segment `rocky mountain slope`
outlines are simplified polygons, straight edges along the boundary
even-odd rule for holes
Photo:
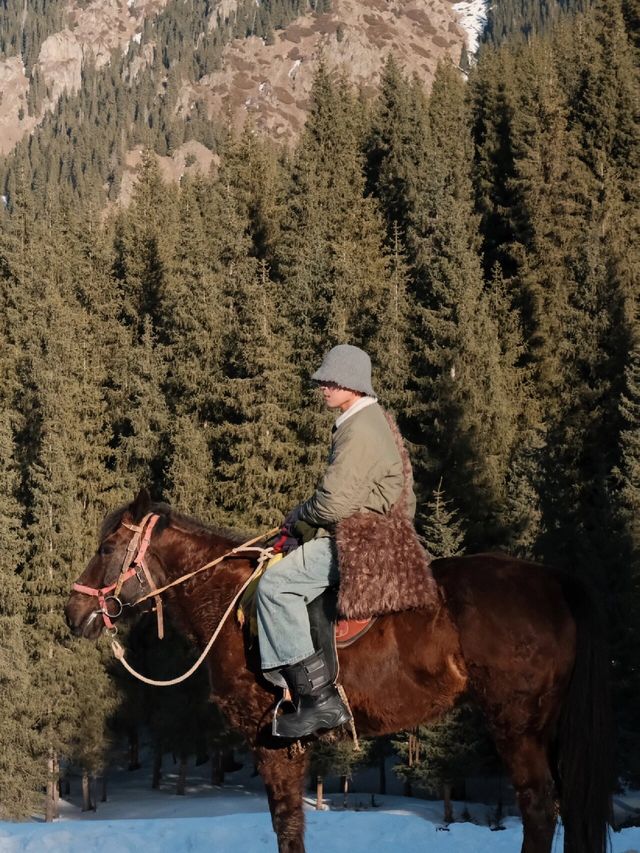
[[[303,123],[314,72],[321,56],[329,67],[345,72],[365,93],[375,87],[384,58],[392,51],[408,73],[415,73],[429,85],[439,59],[449,57],[457,64],[465,41],[459,9],[446,0],[333,0],[330,11],[317,15],[304,3],[307,13],[263,39],[256,36],[235,39],[225,46],[220,69],[196,79],[181,79],[176,114],[186,116],[198,101],[206,106],[208,116],[229,118],[235,126],[241,126],[250,114],[258,127],[281,139],[297,135]],[[153,59],[155,45],[152,21],[164,8],[180,0],[70,0],[63,10],[66,27],[45,37],[28,77],[21,56],[9,56],[0,60],[0,154],[7,154],[21,138],[32,131],[65,91],[72,94],[81,86],[83,64],[90,59],[99,69],[109,63],[113,51],[125,51],[132,41],[141,45],[129,71],[133,78],[142,66]],[[221,0],[211,10],[204,30],[210,33],[235,14],[239,0]]]
[[[202,78],[185,97],[182,109],[190,109],[192,99],[200,98],[207,103],[210,114],[229,113],[236,125],[242,124],[248,114],[252,115],[257,126],[277,137],[284,138],[299,131],[304,121],[312,80],[321,57],[330,68],[343,72],[366,92],[375,89],[385,57],[392,52],[407,72],[416,74],[429,85],[440,58],[450,57],[455,63],[459,61],[465,38],[451,4],[442,0],[334,0],[331,11],[321,15],[307,14],[276,33],[273,45],[255,37],[231,42],[225,49],[222,70]]]
[[[94,0],[88,3],[77,0],[70,0],[65,10],[67,27],[50,35],[43,41],[30,79],[26,76],[24,63],[20,56],[13,56],[0,60],[0,154],[5,154],[26,134],[33,130],[47,110],[55,104],[64,90],[72,94],[80,87],[83,64],[90,55],[98,68],[108,64],[113,50],[125,48],[132,39],[140,39],[145,18],[155,15],[167,4],[168,0]],[[36,86],[41,89],[37,111],[29,108],[29,98]]]

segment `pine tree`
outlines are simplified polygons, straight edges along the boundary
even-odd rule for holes
[[[120,371],[115,378],[118,384],[112,395],[117,439],[114,455],[115,470],[121,486],[128,496],[133,496],[142,485],[148,487],[156,500],[163,496],[166,486],[166,466],[170,451],[169,423],[166,400],[162,390],[165,376],[165,364],[152,331],[152,320],[146,317],[143,324],[140,338],[130,343],[120,364]]]
[[[235,322],[230,330],[234,341],[224,382],[228,419],[216,442],[218,458],[215,489],[216,504],[227,509],[229,523],[259,528],[272,527],[294,505],[304,498],[300,480],[301,451],[297,446],[295,413],[291,411],[290,400],[300,399],[301,391],[296,387],[297,377],[291,371],[292,353],[286,338],[278,338],[273,331],[277,311],[274,286],[263,261],[252,279],[239,280],[235,287],[234,309]]]
[[[179,510],[195,517],[206,523],[213,523],[219,516],[216,508],[212,506],[213,481],[216,474],[213,467],[212,454],[207,439],[207,432],[195,414],[182,414],[172,420],[170,461],[167,472],[167,496],[171,504]]]
[[[603,0],[588,12],[576,32],[578,49],[589,51],[589,61],[580,64],[580,74],[569,75],[567,80],[573,120],[579,133],[581,151],[586,162],[601,181],[607,182],[616,176],[624,190],[625,198],[637,200],[639,191],[637,177],[640,164],[640,150],[638,69],[625,27],[620,0]],[[561,74],[568,74],[562,67],[565,56],[560,51],[558,66]]]
[[[320,806],[324,793],[324,780],[328,777],[341,777],[341,792],[343,796],[343,805],[347,806],[347,797],[349,790],[349,784],[355,770],[367,761],[371,747],[371,742],[365,741],[359,741],[359,749],[356,750],[354,743],[351,739],[337,739],[321,738],[314,743],[311,754],[310,765],[311,775],[316,777],[317,794]]]
[[[430,499],[418,517],[418,523],[428,551],[434,558],[459,556],[462,552],[462,548],[464,540],[464,531],[463,526],[455,510],[450,508],[450,502],[445,499],[441,480]]]
[[[224,276],[225,261],[223,244],[237,223],[223,220],[218,197],[210,181],[197,177],[192,181],[187,179],[181,187],[179,200],[178,239],[167,272],[160,325],[160,336],[164,343],[162,354],[167,366],[165,385],[168,406],[175,414],[196,413],[203,426],[216,421],[219,396],[217,389],[222,375],[225,343],[230,315]]]
[[[476,208],[480,216],[480,226],[485,274],[490,275],[497,265],[509,279],[514,272],[514,260],[511,255],[510,247],[515,229],[514,216],[514,202],[511,187],[513,172],[513,156],[511,140],[511,126],[513,117],[514,79],[514,57],[509,45],[497,51],[487,46],[481,51],[478,63],[469,79],[469,99],[472,115],[472,131],[474,143],[473,174]]]
[[[280,239],[281,222],[286,212],[283,199],[286,177],[282,155],[273,143],[261,137],[251,123],[247,123],[239,139],[231,138],[222,153],[223,161],[221,168],[220,181],[231,183],[239,215],[247,224],[247,231],[250,238],[249,253],[260,260],[264,260],[271,269],[277,262],[276,248]]]
[[[364,196],[365,184],[361,149],[362,121],[354,104],[354,97],[342,80],[334,83],[322,65],[314,83],[311,111],[293,163],[290,193],[292,214],[284,224],[277,269],[282,285],[279,311],[289,326],[300,383],[305,381],[331,345],[348,342],[363,346],[371,355],[378,372],[376,379],[383,403],[386,395],[385,376],[390,377],[389,400],[395,405],[403,390],[397,377],[404,373],[402,345],[389,347],[389,335],[400,343],[394,329],[403,324],[404,280],[400,250],[393,258],[385,247],[385,229],[376,200]],[[308,450],[304,464],[313,481],[324,464],[326,416],[294,403],[294,409],[299,409],[298,441]]]
[[[146,317],[151,321],[151,330],[157,335],[161,327],[160,318],[163,314],[162,301],[164,297],[165,281],[177,239],[176,220],[175,189],[162,181],[156,157],[149,151],[144,151],[133,194],[131,206],[123,218],[116,268],[123,297],[124,320],[137,328],[138,336],[142,335]]]
[[[11,412],[5,407],[0,415],[0,572],[0,697],[0,735],[3,745],[0,761],[0,813],[3,820],[26,818],[39,806],[41,788],[45,781],[44,760],[36,733],[38,711],[31,694],[31,663],[27,650],[24,622],[27,604],[19,574],[25,559],[25,539],[22,527],[22,509],[18,500],[20,480],[16,464]]]
[[[468,521],[469,544],[476,546],[503,540],[506,533],[502,509],[507,480],[509,461],[517,440],[518,423],[522,402],[515,352],[503,350],[506,342],[494,317],[496,295],[485,292],[479,249],[478,220],[474,213],[470,173],[471,141],[463,85],[458,72],[449,66],[439,66],[429,104],[430,131],[429,142],[431,167],[423,179],[408,236],[409,255],[413,263],[415,322],[411,347],[413,356],[412,387],[414,405],[410,413],[408,435],[421,452],[416,453],[417,484],[428,493],[440,476],[446,476],[449,494]]]
[[[21,429],[19,437],[27,527],[26,558],[22,575],[27,601],[25,617],[27,647],[32,663],[31,697],[38,716],[37,732],[49,766],[46,819],[55,818],[58,764],[74,739],[82,709],[75,701],[73,686],[81,676],[84,688],[94,696],[96,715],[107,710],[99,703],[106,679],[95,649],[87,645],[69,646],[62,605],[94,546],[95,529],[108,504],[109,478],[101,476],[107,455],[110,432],[107,427],[100,383],[102,375],[98,347],[91,347],[89,319],[77,299],[73,278],[77,247],[64,214],[46,222],[47,233],[37,223],[33,230],[42,243],[53,233],[57,242],[57,253],[51,258],[41,252],[34,254],[30,279],[24,279],[27,297],[22,325],[21,374],[25,379],[20,400]]]
[[[173,304],[168,298],[169,282],[177,238],[175,191],[162,182],[155,157],[147,152],[143,159],[130,210],[121,216],[115,231],[115,256],[113,270],[116,280],[125,347],[116,353],[111,375],[114,385],[109,399],[114,413],[116,439],[115,464],[122,482],[132,494],[143,484],[150,487],[154,497],[162,497],[166,484],[166,464],[169,453],[167,402],[164,391],[167,381],[167,360],[165,350],[171,321],[167,311]]]
[[[586,168],[587,178],[575,186],[581,194],[583,213],[576,230],[573,272],[576,283],[565,328],[567,353],[566,378],[556,397],[561,410],[548,438],[546,502],[543,508],[546,533],[540,546],[544,553],[554,552],[568,565],[588,560],[590,576],[604,593],[624,566],[611,566],[609,532],[616,525],[611,486],[612,471],[619,462],[620,400],[625,363],[631,337],[630,322],[640,260],[636,250],[638,226],[637,184],[640,127],[633,65],[618,3],[613,2],[604,10],[592,10],[575,30],[580,47],[589,53],[590,61],[577,73],[564,71],[566,39],[557,40],[558,65],[568,95],[570,135],[576,137],[580,160]]]
[[[373,124],[366,144],[368,187],[380,200],[385,217],[392,248],[398,236],[403,241],[409,223],[410,215],[416,203],[416,193],[422,171],[428,168],[427,133],[427,98],[418,80],[408,81],[402,73],[392,54],[388,56],[382,74],[379,101],[373,119]]]
[[[553,405],[559,400],[561,388],[571,367],[571,354],[575,345],[570,336],[576,324],[575,303],[579,285],[582,230],[590,188],[588,178],[580,162],[573,137],[568,131],[566,105],[554,73],[553,57],[547,43],[536,43],[521,54],[518,66],[519,94],[511,128],[511,144],[514,162],[511,187],[516,203],[519,223],[510,252],[518,265],[514,284],[525,322],[525,338],[535,365],[535,380],[551,422],[554,418]]]
[[[371,356],[374,365],[375,389],[380,396],[384,404],[394,412],[402,423],[405,412],[410,407],[409,390],[410,354],[408,342],[408,330],[411,324],[413,305],[409,292],[410,282],[410,272],[400,235],[400,228],[395,222],[392,227],[392,241],[389,248],[387,269],[388,281],[378,308],[378,327],[370,345],[365,344]]]
[[[421,726],[413,732],[404,733],[394,744],[398,754],[405,762],[394,768],[395,772],[410,783],[438,796],[442,795],[444,802],[444,820],[447,824],[455,819],[451,802],[453,786],[464,782],[466,777],[487,767],[493,759],[494,753],[486,731],[480,721],[478,712],[466,703],[453,710],[443,719],[429,727]]]
[[[613,614],[611,635],[616,688],[615,705],[617,709],[622,774],[634,784],[640,777],[640,740],[637,735],[640,713],[638,673],[638,650],[640,646],[637,623],[637,614],[640,603],[640,361],[640,349],[636,340],[630,352],[625,374],[625,392],[621,400],[621,409],[624,425],[621,435],[621,466],[616,472],[617,486],[617,520],[619,528],[617,561],[622,568],[613,579],[612,610]]]

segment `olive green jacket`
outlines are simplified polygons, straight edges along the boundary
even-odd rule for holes
[[[392,433],[383,411],[378,403],[374,403],[356,412],[334,428],[328,467],[315,493],[298,508],[298,518],[314,527],[332,531],[336,523],[358,512],[374,512],[386,514],[399,498],[403,487],[403,464]],[[415,497],[411,491],[408,512],[412,518],[415,511]]]

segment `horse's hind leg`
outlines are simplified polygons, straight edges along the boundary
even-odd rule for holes
[[[556,824],[556,811],[553,781],[548,758],[548,749],[538,736],[521,736],[497,740],[496,744],[510,775],[516,791],[523,822],[523,840],[522,853],[551,853],[552,845]]]
[[[258,770],[264,781],[267,791],[273,827],[277,836],[279,853],[304,853],[304,818],[302,802],[304,780],[308,757],[304,753],[292,754],[290,749],[283,747],[270,749],[264,746],[256,746],[255,753]]]

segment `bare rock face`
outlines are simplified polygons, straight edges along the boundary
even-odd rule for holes
[[[113,49],[125,49],[131,40],[140,35],[145,17],[156,15],[167,4],[168,0],[94,0],[83,8],[70,0],[67,11],[68,27],[51,35],[42,43],[36,67],[46,88],[46,92],[40,116],[27,117],[26,98],[29,86],[20,57],[14,57],[0,62],[0,154],[8,153],[19,140],[41,120],[45,112],[53,107],[63,92],[74,93],[80,88],[82,66],[91,54],[98,68],[108,64]]]
[[[450,58],[455,64],[459,61],[465,37],[450,3],[439,0],[333,0],[332,12],[320,16],[306,15],[275,34],[275,43],[271,45],[256,37],[232,42],[225,48],[222,70],[201,79],[191,97],[205,100],[211,115],[229,114],[237,127],[241,126],[250,113],[258,128],[278,138],[286,139],[299,133],[304,122],[313,78],[321,56],[329,69],[343,72],[365,91],[375,91],[386,55],[393,54],[407,73],[416,73],[429,88],[439,59]]]
[[[47,38],[42,44],[37,65],[47,88],[49,103],[54,104],[65,90],[70,93],[77,91],[81,83],[81,73],[83,58],[83,47],[76,37],[74,33],[69,30],[64,30]]]
[[[215,14],[212,15],[209,21],[209,29],[213,30],[217,28],[219,20],[224,22],[237,8],[238,4],[238,0],[219,0],[219,1],[215,8]]]
[[[75,8],[71,15],[71,28],[85,51],[89,50],[93,53],[98,69],[109,62],[112,49],[125,48],[134,37],[141,32],[144,19],[156,15],[166,4],[168,0],[105,0],[95,0],[83,9]]]
[[[80,73],[83,61],[91,54],[98,69],[110,61],[111,53],[114,49],[123,48],[141,31],[144,18],[158,13],[168,0],[138,0],[132,3],[125,0],[95,0],[85,8],[72,6],[69,12],[69,28],[46,38],[41,47],[38,64],[46,82],[52,91],[52,102],[65,89],[69,92],[76,92],[80,85]]]
[[[36,123],[36,118],[28,116],[27,103],[27,96],[29,88],[29,82],[25,74],[24,66],[20,57],[11,57],[0,62],[0,155],[8,153],[25,133],[30,132]]]

